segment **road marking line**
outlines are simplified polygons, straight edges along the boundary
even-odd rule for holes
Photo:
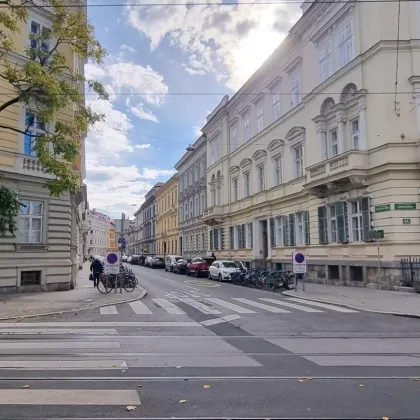
[[[175,305],[166,299],[159,299],[157,298],[152,300],[159,305],[170,314],[185,314],[185,312],[183,311]]]
[[[129,302],[129,304],[133,310],[137,315],[142,314],[153,314],[152,312],[143,302],[139,301],[135,301],[133,302]]]
[[[103,315],[114,315],[118,314],[118,312],[115,305],[113,305],[111,306],[101,307],[100,310],[100,314]]]
[[[175,280],[167,278],[165,278],[165,280],[175,283],[177,283]]]
[[[206,326],[210,326],[214,325],[231,321],[242,318],[238,315],[234,314],[233,315],[229,315],[222,317],[204,321],[201,322],[202,325]]]
[[[232,299],[249,305],[252,306],[274,313],[290,313],[290,311],[285,310],[275,307],[267,305],[257,302],[243,298],[232,298]]]
[[[137,405],[142,405],[136,390],[116,390],[70,389],[2,389],[0,396],[0,405],[35,405],[39,406],[58,405],[81,405],[85,406],[90,405],[103,406],[114,405],[118,406]]]
[[[54,322],[20,323],[6,323],[0,324],[3,327],[12,329],[25,327],[35,329],[53,327],[74,327],[78,328],[89,327],[161,327],[183,327],[202,326],[197,322],[193,321],[177,322],[178,321],[170,322],[163,321],[163,322],[146,321],[142,322],[131,321],[111,322],[96,322],[93,321],[89,322]]]
[[[303,299],[295,298],[285,298],[288,300],[299,303],[324,308],[343,313],[358,313],[358,311],[345,308],[344,307],[336,306],[329,304],[311,301]]]
[[[180,301],[193,307],[201,312],[205,314],[222,314],[220,311],[212,309],[199,302],[192,299],[186,298],[179,298]]]
[[[260,298],[258,299],[262,300],[279,305],[281,305],[299,310],[306,312],[315,313],[323,313],[324,311],[319,310],[312,308],[310,308],[295,304],[287,302],[277,300],[269,298]]]
[[[240,306],[217,298],[206,298],[205,300],[209,301],[216,304],[236,312],[244,314],[257,313],[254,311]]]
[[[196,288],[188,285],[186,284],[185,286],[194,290],[198,292],[200,290]]]
[[[23,328],[15,328],[12,330],[8,329],[0,328],[0,334],[5,335],[20,335],[18,334],[27,335],[47,335],[62,334],[66,334],[73,335],[71,334],[84,335],[117,335],[117,331],[114,329],[80,329],[46,328],[31,329]]]
[[[120,343],[115,341],[98,342],[92,341],[66,341],[62,340],[58,341],[48,341],[36,342],[32,340],[29,341],[19,342],[15,340],[10,341],[2,340],[0,343],[0,350],[4,350],[13,349],[17,350],[26,349],[95,349],[109,348],[114,349],[120,349],[121,347]]]
[[[0,361],[0,369],[5,370],[14,370],[18,369],[29,370],[104,370],[127,369],[127,364],[125,360],[105,360],[97,359],[81,360],[77,359],[73,360],[62,360],[64,361],[48,359],[49,360],[12,360]]]

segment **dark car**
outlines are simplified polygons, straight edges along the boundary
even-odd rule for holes
[[[158,257],[154,257],[150,262],[150,268],[154,269],[157,268],[165,268],[165,262],[164,258]]]
[[[187,273],[187,268],[189,261],[186,259],[179,259],[173,267],[173,272],[179,274],[183,274]]]
[[[197,257],[192,260],[191,263],[188,264],[187,269],[187,275],[195,275],[195,277],[199,277],[201,275],[206,276],[208,275],[209,267],[213,262],[215,260],[212,258],[207,258]]]

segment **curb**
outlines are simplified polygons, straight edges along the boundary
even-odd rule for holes
[[[361,308],[357,306],[347,304],[337,303],[332,301],[312,298],[298,296],[293,292],[287,291],[283,291],[282,294],[286,296],[297,297],[300,299],[322,303],[330,304],[366,312],[396,316],[410,318],[420,319],[420,314],[403,313],[387,311],[381,311],[369,309]]]
[[[144,298],[147,294],[147,290],[142,287],[142,291],[139,297],[123,300],[125,301],[113,302],[109,302],[105,303],[84,308],[74,309],[69,310],[57,311],[45,313],[18,316],[4,317],[0,318],[0,321],[3,321],[15,319],[20,319],[18,320],[37,317],[41,317],[53,315],[58,315],[83,311],[96,309],[102,307],[127,303],[136,301]],[[0,325],[1,328],[1,322]]]

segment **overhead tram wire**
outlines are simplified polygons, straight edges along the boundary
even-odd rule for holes
[[[169,7],[191,7],[202,6],[211,7],[230,6],[234,7],[250,5],[256,6],[261,5],[267,6],[272,5],[274,6],[292,4],[301,4],[303,0],[284,0],[280,1],[259,1],[257,4],[255,1],[235,2],[230,1],[226,2],[175,2],[169,3],[160,2],[148,3],[139,3],[135,2],[131,3],[98,3],[88,4],[85,6],[89,8],[96,7],[160,7],[164,6]],[[313,0],[315,1],[306,2],[306,4],[316,4],[359,3],[391,3],[406,2],[411,3],[419,0]],[[24,5],[15,5],[14,8],[52,8],[56,7],[73,8],[78,8],[81,6],[76,4],[72,5],[55,6],[51,5],[42,5],[26,4]],[[9,7],[11,6],[9,5],[0,4],[0,8]]]

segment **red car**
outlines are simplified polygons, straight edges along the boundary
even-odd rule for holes
[[[188,264],[187,269],[187,275],[195,275],[195,277],[199,277],[200,275],[207,276],[209,271],[209,266],[213,263],[214,259],[210,258],[206,258],[199,257],[192,259],[191,263]]]

